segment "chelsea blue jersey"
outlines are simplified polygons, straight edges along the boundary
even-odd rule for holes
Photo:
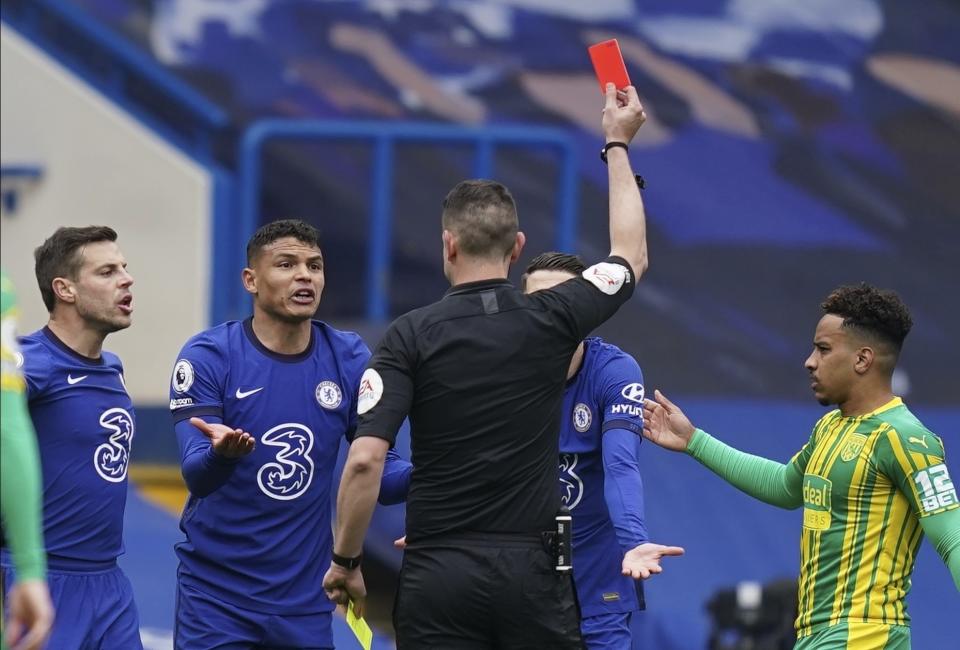
[[[229,322],[196,335],[183,347],[171,378],[171,410],[177,423],[193,415],[242,429],[256,438],[255,450],[236,461],[227,481],[204,497],[190,495],[180,523],[187,540],[177,545],[181,581],[234,605],[264,613],[293,615],[331,611],[334,605],[323,592],[322,579],[332,552],[331,515],[331,483],[340,440],[353,433],[356,425],[356,398],[361,374],[371,353],[357,334],[338,330],[313,320],[309,345],[303,353],[285,356],[268,350],[254,335],[251,319]],[[211,455],[209,443],[200,440]]]
[[[37,434],[43,481],[43,531],[50,569],[58,570],[93,570],[113,564],[123,551],[122,531],[127,492],[127,471],[135,426],[134,407],[123,382],[123,367],[117,355],[104,351],[99,359],[84,357],[67,346],[48,327],[20,339],[30,412]]]
[[[628,612],[643,608],[642,583],[620,574],[624,553],[635,545],[646,541],[646,531],[642,521],[621,521],[621,536],[628,539],[619,540],[611,514],[605,497],[604,434],[612,429],[628,430],[626,455],[635,459],[642,437],[643,377],[636,361],[618,348],[597,338],[587,338],[584,342],[584,354],[580,369],[568,383],[564,393],[560,439],[560,485],[562,502],[571,512],[573,520],[573,571],[578,600],[584,617],[610,613]],[[623,501],[642,502],[642,493],[621,495]]]

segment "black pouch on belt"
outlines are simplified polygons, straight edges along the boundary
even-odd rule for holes
[[[572,570],[572,517],[569,510],[562,505],[555,518],[555,530],[543,533],[543,541],[546,548],[552,555],[554,562],[555,570],[559,573],[565,573]]]

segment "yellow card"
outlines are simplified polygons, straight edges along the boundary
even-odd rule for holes
[[[348,625],[360,643],[363,650],[370,650],[373,637],[373,631],[363,618],[355,616],[353,601],[350,601],[347,608],[346,621]]]

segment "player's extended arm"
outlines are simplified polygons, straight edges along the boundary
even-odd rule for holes
[[[174,425],[181,452],[181,471],[189,491],[195,496],[201,498],[208,496],[227,482],[231,476],[241,456],[232,457],[216,452],[209,436],[190,421],[196,418],[181,420]],[[206,415],[208,427],[223,426],[219,418]],[[252,451],[252,441],[247,444]]]
[[[769,504],[788,509],[794,509],[802,506],[802,474],[793,463],[784,464],[737,450],[712,437],[702,430],[697,428],[686,451],[705,466],[745,493]]]
[[[933,515],[920,518],[920,523],[925,535],[926,535],[948,567],[956,587],[960,592],[960,509],[954,509]]]
[[[635,579],[645,579],[662,572],[661,559],[667,556],[679,556],[685,552],[681,547],[665,546],[649,542],[644,519],[643,487],[637,456],[637,434],[624,429],[611,429],[603,433],[602,453],[604,466],[604,496],[614,526],[618,541],[624,553],[622,573]]]
[[[390,448],[387,453],[383,475],[381,479],[378,502],[384,505],[392,505],[406,501],[409,488],[412,469],[412,464],[397,453],[394,448]]]
[[[12,552],[18,580],[45,579],[46,563],[42,534],[41,477],[36,437],[27,409],[23,393],[5,388],[2,392],[0,435],[0,494],[2,498],[2,510],[5,526],[4,530]]]
[[[713,438],[703,431],[695,428],[679,407],[673,403],[657,389],[654,400],[644,399],[644,437],[662,447],[676,451],[684,451],[733,485],[751,496],[773,505],[789,509],[799,508],[802,504],[802,472],[794,462],[783,464],[739,451]]]
[[[604,470],[604,497],[620,545],[624,553],[648,540],[648,535],[644,520],[644,506],[643,487],[636,450],[638,441],[636,433],[623,429],[610,429],[603,433],[602,446],[602,454]]]
[[[645,214],[643,203],[626,150],[620,147],[609,148],[607,155],[609,191],[609,220],[611,247],[611,255],[621,257],[629,263],[635,275],[635,283],[648,267]],[[614,84],[608,84],[602,122],[606,142],[618,142],[629,143],[642,125],[646,117],[635,88],[629,85],[625,90],[625,97],[619,97]]]

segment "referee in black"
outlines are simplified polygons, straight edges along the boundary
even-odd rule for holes
[[[405,314],[393,323],[378,346],[361,381],[358,403],[359,421],[340,484],[333,560],[323,582],[329,596],[341,604],[351,598],[361,613],[366,593],[360,568],[362,544],[377,498],[385,456],[403,419],[410,415],[413,468],[407,506],[407,543],[394,610],[398,649],[581,648],[578,614],[569,573],[559,573],[545,532],[553,530],[560,503],[557,460],[560,407],[569,361],[579,342],[627,301],[647,264],[645,216],[639,190],[627,156],[627,146],[646,118],[634,87],[620,93],[609,83],[602,120],[609,177],[610,256],[577,277],[548,290],[525,295],[507,280],[509,266],[518,259],[525,240],[509,190],[498,183],[484,180],[462,181],[445,197],[442,212],[444,272],[452,287],[440,301]]]

